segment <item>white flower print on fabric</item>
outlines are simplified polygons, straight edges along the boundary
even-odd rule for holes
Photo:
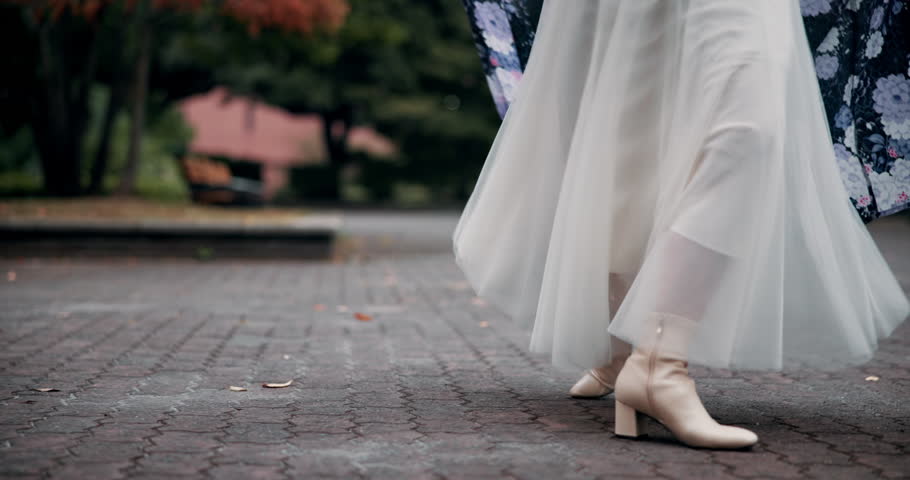
[[[837,27],[833,27],[828,33],[822,43],[818,46],[817,51],[821,53],[825,53],[834,51],[839,45],[839,30]]]
[[[910,203],[910,159],[901,158],[896,160],[891,170],[892,180],[896,186],[897,190],[896,199],[897,206]]]
[[[855,125],[851,125],[845,129],[844,140],[844,144],[850,152],[856,153]]]
[[[878,31],[874,31],[870,36],[867,42],[864,54],[865,58],[874,58],[878,56],[881,52],[882,48],[884,44],[884,40],[882,34]]]
[[[896,160],[891,170],[891,174],[898,191],[896,195],[896,202],[898,206],[905,204],[910,203],[910,159],[902,158],[897,160]]]
[[[873,171],[869,173],[869,178],[874,196],[879,210],[884,211],[899,205],[898,196],[901,192],[895,184],[891,175],[887,172],[878,173]]]
[[[830,55],[818,55],[815,59],[816,72],[819,79],[826,80],[833,78],[838,70],[839,64],[837,57]]]
[[[858,81],[858,77],[855,75],[851,75],[846,83],[844,90],[843,101],[847,106],[851,105],[852,96],[854,88],[857,86]]]
[[[804,16],[815,16],[821,14],[828,13],[831,9],[831,4],[830,0],[800,0],[800,7],[801,11]]]
[[[835,144],[835,151],[837,162],[845,188],[850,197],[857,201],[862,197],[868,195],[868,184],[863,172],[863,168],[858,158],[850,154],[842,144]]]
[[[482,32],[483,38],[489,48],[500,53],[509,54],[515,52],[514,39],[506,12],[497,3],[491,2],[475,2],[475,18]]]
[[[512,103],[515,98],[515,93],[522,75],[520,71],[512,71],[501,68],[495,68],[495,74],[497,79],[501,85],[503,94],[507,102]]]
[[[902,158],[895,161],[894,165],[891,172],[896,181],[910,189],[910,159]]]
[[[874,10],[872,15],[870,19],[870,28],[874,29],[878,29],[881,27],[884,16],[884,8],[880,6]]]
[[[897,139],[910,139],[910,119],[906,119],[902,121],[889,121],[882,119],[882,125],[886,134]]]
[[[498,112],[500,116],[504,116],[507,109],[508,103],[507,103],[500,84],[496,77],[492,75],[486,75],[486,80]]]
[[[881,115],[881,122],[887,135],[897,139],[910,139],[910,79],[897,74],[893,74],[876,80],[876,87],[873,93],[874,110]]]

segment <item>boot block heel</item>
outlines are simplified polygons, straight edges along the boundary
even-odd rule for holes
[[[614,428],[616,436],[635,438],[643,434],[643,415],[631,407],[616,400],[615,405],[615,423]]]

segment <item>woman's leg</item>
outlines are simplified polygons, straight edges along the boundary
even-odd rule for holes
[[[613,392],[616,379],[626,360],[632,351],[632,345],[610,334],[610,345],[611,359],[607,364],[594,368],[585,373],[570,390],[569,395],[576,398],[598,398]],[[611,273],[609,283],[609,299],[610,319],[614,317],[629,290],[631,282],[627,275]]]

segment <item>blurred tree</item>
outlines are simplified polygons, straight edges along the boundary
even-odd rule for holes
[[[149,73],[154,54],[153,37],[156,25],[171,12],[214,12],[244,25],[248,35],[255,35],[266,29],[297,33],[311,33],[322,27],[336,28],[344,20],[348,5],[342,0],[163,0],[0,0],[0,26],[4,27],[6,58],[13,58],[17,72],[4,80],[0,95],[11,104],[1,117],[0,124],[11,130],[28,120],[41,159],[45,190],[54,195],[73,195],[81,193],[81,170],[83,143],[89,118],[88,103],[89,90],[96,80],[100,58],[106,54],[112,78],[117,79],[120,67],[127,62],[120,52],[125,45],[134,68],[130,82],[132,122],[128,158],[118,192],[131,193],[138,162],[148,94]],[[104,174],[112,125],[125,95],[122,85],[116,80],[112,85],[90,184],[91,190],[98,190]]]
[[[93,82],[98,61],[97,50],[98,32],[81,17],[75,15],[67,9],[40,15],[36,6],[2,5],[4,59],[12,59],[11,71],[3,77],[4,110],[2,122],[11,130],[26,124],[30,126],[33,138],[41,160],[45,190],[58,195],[72,195],[80,192],[79,183],[82,139],[87,125],[89,91]]]
[[[160,21],[152,8],[162,9],[167,8],[198,13],[203,7],[212,7],[219,14],[233,19],[245,26],[248,35],[256,36],[265,28],[291,35],[308,34],[319,28],[333,29],[339,27],[347,14],[347,3],[343,0],[214,0],[210,3],[203,0],[132,0],[135,5],[137,51],[135,57],[132,90],[130,145],[126,163],[117,191],[121,194],[133,194],[138,166],[149,86],[149,74],[152,58],[153,36],[156,30],[155,24]]]
[[[329,167],[334,184],[320,189],[326,197],[339,198],[339,172],[354,161],[346,146],[352,124],[372,124],[401,146],[400,163],[396,166],[399,179],[431,185],[440,197],[465,197],[500,122],[491,105],[473,45],[470,29],[461,4],[447,0],[384,0],[350,0],[351,11],[343,27],[335,34],[317,33],[312,40],[271,31],[249,40],[239,25],[221,21],[204,36],[185,33],[175,38],[163,56],[164,69],[181,70],[206,64],[217,83],[228,86],[232,91],[283,107],[293,113],[315,112],[323,117]],[[365,172],[389,171],[369,168]]]

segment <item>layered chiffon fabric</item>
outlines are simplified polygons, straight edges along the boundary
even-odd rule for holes
[[[636,345],[652,332],[647,320],[656,312],[685,317],[695,325],[687,342],[689,361],[715,367],[777,369],[789,365],[831,366],[862,361],[908,315],[908,301],[851,204],[841,181],[797,1],[777,0],[754,2],[724,0],[547,0],[527,68],[454,235],[455,258],[476,290],[513,316],[532,324],[531,351],[549,353],[556,366],[586,368],[604,365],[611,357],[611,334]]]

